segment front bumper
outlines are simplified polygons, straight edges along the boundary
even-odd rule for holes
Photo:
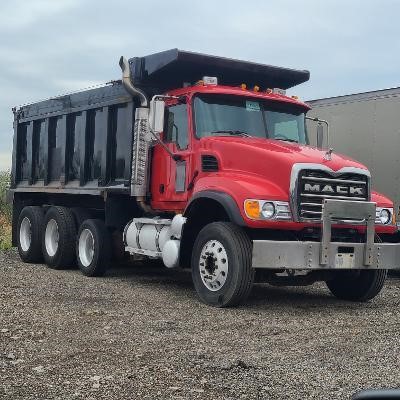
[[[320,269],[400,269],[400,243],[377,243],[373,245],[372,254],[372,259],[370,265],[364,265],[365,244],[361,243],[336,242],[330,243],[328,251],[328,259],[326,264],[320,264],[321,243],[315,242],[256,240],[253,243],[253,255],[252,264],[253,268],[282,269],[307,269],[311,270]]]
[[[282,269],[392,269],[400,269],[399,263],[400,259],[400,243],[374,243],[375,231],[375,216],[376,204],[371,202],[363,202],[325,199],[323,203],[322,222],[322,233],[321,242],[302,241],[253,240],[253,249],[252,264],[253,268]],[[365,243],[331,242],[331,228],[334,223],[366,224],[366,236]]]

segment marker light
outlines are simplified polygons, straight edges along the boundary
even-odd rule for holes
[[[242,90],[246,90],[247,89],[247,85],[244,83],[243,82],[240,86]]]
[[[195,83],[197,84],[195,85],[200,86],[204,85],[204,81],[202,80],[200,80]]]
[[[253,89],[254,92],[259,92],[260,88],[259,86],[255,85]]]
[[[269,94],[273,93],[273,90],[271,88],[267,88],[269,89],[266,89],[266,93]]]
[[[259,201],[255,200],[246,200],[244,204],[245,211],[247,216],[252,219],[259,219],[260,215],[260,205]]]
[[[298,96],[294,95],[290,97],[294,99],[294,100],[298,100]]]

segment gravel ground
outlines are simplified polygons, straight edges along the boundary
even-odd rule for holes
[[[196,298],[189,274],[171,271],[155,265],[116,268],[103,278],[86,278],[77,271],[54,271],[40,265],[22,264],[14,250],[0,255],[0,399],[302,399],[349,399],[352,393],[363,388],[400,386],[400,354],[398,350],[400,321],[398,279],[390,279],[381,295],[368,304],[353,304],[335,300],[322,284],[303,288],[276,288],[266,285],[256,285],[247,304],[237,309],[215,309],[201,304]]]

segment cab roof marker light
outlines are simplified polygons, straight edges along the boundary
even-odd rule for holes
[[[269,94],[273,93],[273,90],[271,88],[267,88],[266,91],[267,94]]]
[[[292,95],[291,98],[295,100],[298,100],[300,98],[298,96],[294,95]]]
[[[253,91],[255,92],[259,92],[260,91],[260,87],[256,85],[253,87]]]
[[[246,90],[247,89],[247,85],[244,83],[243,82],[240,86],[242,90]]]
[[[205,76],[202,79],[203,83],[206,85],[218,85],[218,79],[217,77]]]

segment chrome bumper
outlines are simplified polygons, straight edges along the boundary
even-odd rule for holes
[[[399,269],[400,253],[400,243],[374,243],[375,229],[375,218],[376,204],[371,202],[364,202],[341,200],[327,200],[323,201],[321,242],[302,241],[287,241],[253,240],[252,268],[287,269]],[[361,224],[366,225],[366,236],[365,243],[331,242],[331,228],[334,223],[347,224]]]
[[[315,242],[255,240],[253,243],[253,255],[252,264],[253,268],[282,269],[388,269],[400,269],[400,243],[379,243],[373,245],[372,254],[372,262],[368,265],[364,264],[365,243],[330,243],[328,250],[328,259],[326,264],[320,264],[321,243]]]

